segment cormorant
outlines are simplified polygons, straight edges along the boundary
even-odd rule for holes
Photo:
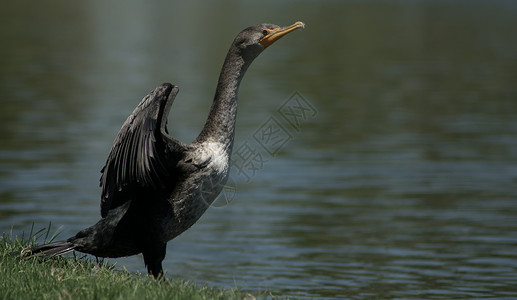
[[[230,157],[234,140],[234,132],[237,110],[238,89],[245,72],[252,62],[263,50],[288,33],[305,26],[301,21],[283,28],[276,25],[264,24],[248,27],[239,33],[231,45],[223,65],[208,118],[199,136],[190,144],[185,144],[169,136],[166,125],[168,114],[179,88],[169,83],[160,85],[144,98],[124,123],[111,149],[100,180],[102,189],[101,206],[101,221],[66,240],[34,247],[22,252],[32,256],[51,256],[77,251],[100,257],[121,257],[142,254],[149,273],[156,277],[163,276],[162,262],[166,254],[166,243],[193,225],[197,221],[219,194],[228,178]]]

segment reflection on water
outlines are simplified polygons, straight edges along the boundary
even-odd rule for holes
[[[226,2],[224,6],[194,2],[179,4],[159,1],[152,4],[125,2],[123,15],[119,10],[121,4],[56,2],[52,5],[6,3],[0,14],[0,66],[0,136],[0,229],[19,233],[52,223],[63,228],[62,238],[71,235],[99,219],[99,173],[118,129],[143,95],[163,81],[171,81],[181,88],[169,120],[172,134],[186,142],[194,138],[204,122],[226,48],[239,28],[265,21],[286,24],[302,19],[309,27],[282,40],[258,58],[243,81],[236,144],[252,139],[254,134],[296,90],[316,108],[318,114],[302,123],[293,138],[249,179],[233,173],[237,193],[230,205],[211,208],[196,226],[169,244],[165,267],[169,276],[186,278],[216,286],[270,290],[279,295],[305,297],[466,298],[517,297],[517,118],[517,63],[517,5],[509,0],[466,3],[453,1],[313,2],[267,5]],[[115,260],[117,264],[135,271],[144,271],[141,257]]]

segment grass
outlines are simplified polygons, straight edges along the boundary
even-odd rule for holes
[[[255,296],[238,289],[224,290],[204,286],[200,287],[191,282],[171,279],[156,280],[146,275],[114,270],[114,267],[103,262],[99,263],[90,259],[82,259],[67,257],[54,257],[46,259],[36,258],[24,258],[19,254],[22,249],[35,244],[37,240],[43,238],[45,243],[53,240],[57,234],[50,236],[50,230],[44,229],[34,233],[31,229],[29,236],[14,237],[10,234],[3,234],[0,238],[0,299],[161,299],[255,299]],[[258,298],[271,298],[271,294],[262,294]]]

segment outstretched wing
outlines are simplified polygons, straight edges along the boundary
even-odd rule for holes
[[[110,151],[106,164],[101,171],[100,185],[102,189],[101,208],[101,216],[105,217],[110,209],[117,207],[130,200],[134,194],[134,190],[141,187],[155,189],[164,187],[163,179],[169,177],[169,172],[166,167],[167,163],[164,157],[166,143],[179,143],[168,136],[166,126],[168,113],[178,91],[177,87],[165,82],[153,90],[142,100],[125,122],[118,134]]]

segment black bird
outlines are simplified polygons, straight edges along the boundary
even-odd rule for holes
[[[142,253],[149,273],[156,277],[163,276],[162,262],[166,254],[166,243],[192,226],[201,216],[221,191],[228,178],[230,157],[234,140],[234,132],[237,110],[238,89],[245,72],[252,62],[263,50],[288,33],[305,26],[301,21],[283,28],[276,25],[265,24],[249,27],[240,32],[231,45],[223,65],[208,118],[199,136],[189,145],[181,143],[170,136],[167,130],[167,116],[178,90],[177,86],[166,83],[159,86],[143,99],[123,125],[110,152],[100,180],[102,189],[101,206],[101,220],[94,225],[81,231],[69,239],[24,250],[23,253],[32,256],[50,256],[63,254],[74,250],[100,257],[122,257]]]

